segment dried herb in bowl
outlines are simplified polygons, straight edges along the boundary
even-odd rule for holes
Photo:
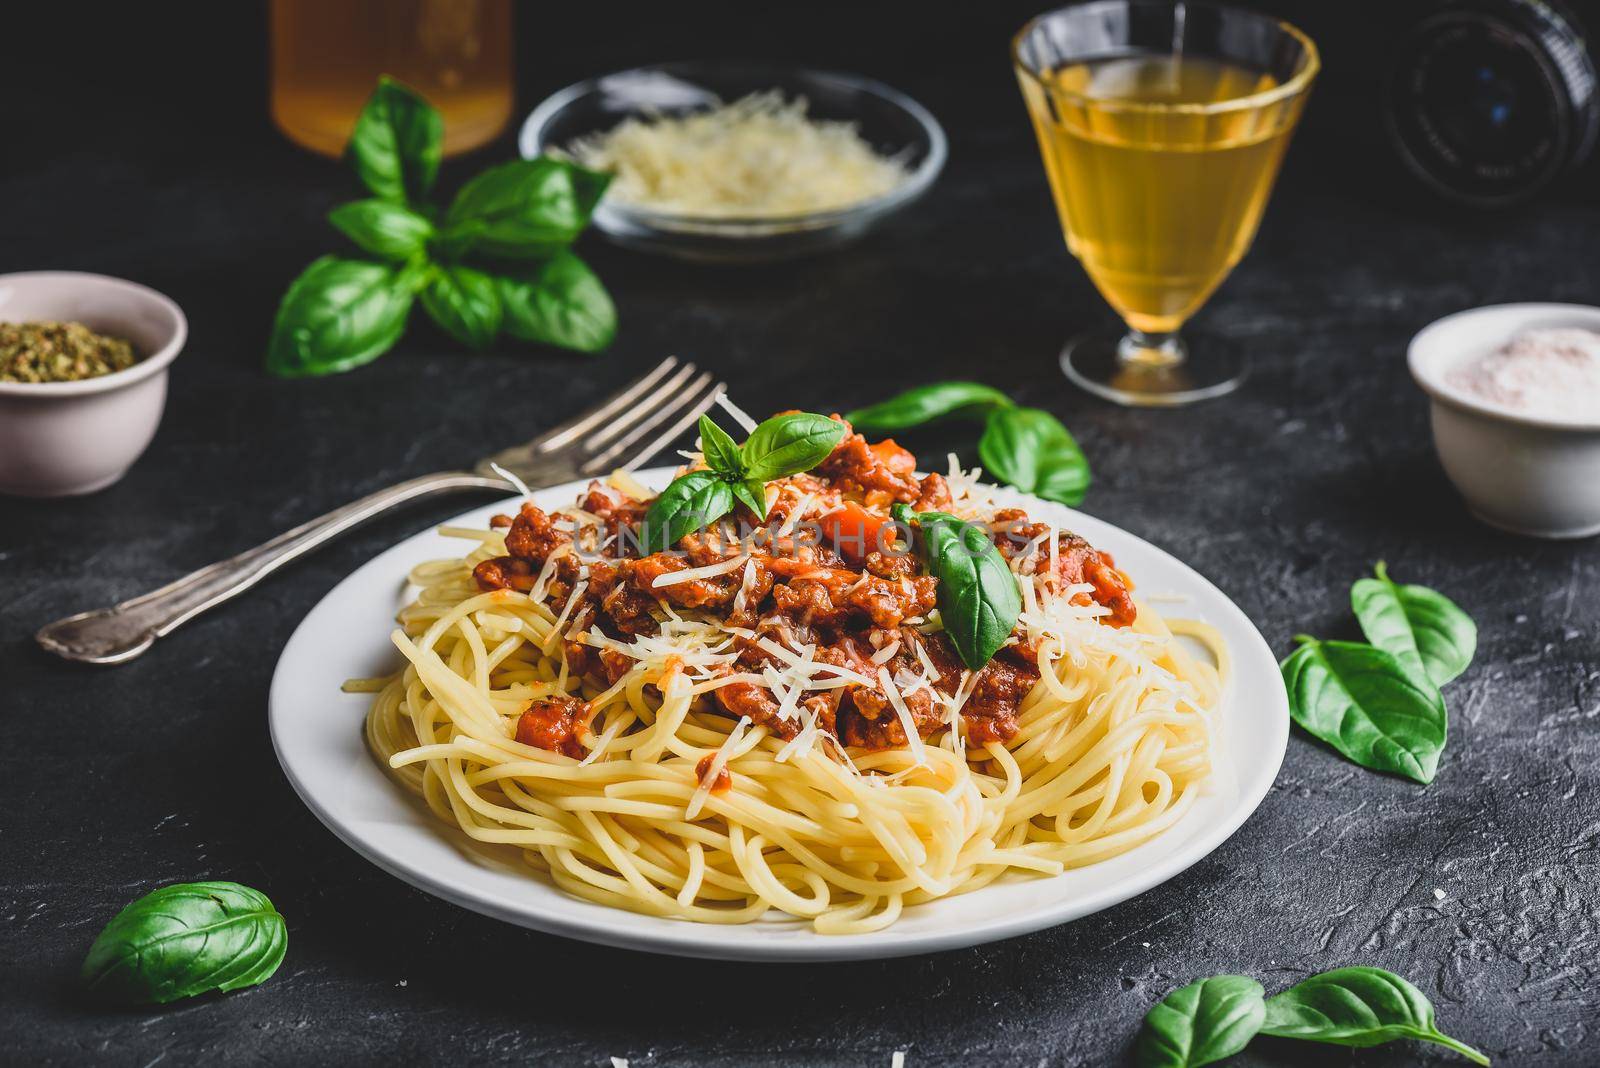
[[[138,360],[132,345],[124,339],[102,335],[77,322],[36,321],[19,323],[0,322],[0,382],[21,383],[45,383],[80,381],[128,369]]]

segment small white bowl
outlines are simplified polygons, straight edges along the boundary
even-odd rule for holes
[[[174,301],[145,286],[113,277],[81,272],[29,272],[0,275],[0,320],[14,322],[48,320],[80,322],[96,332],[130,341],[140,359],[128,369],[80,381],[53,383],[0,383],[0,493],[37,497],[87,494],[115,483],[150,444],[164,409],[168,368],[183,347],[187,333],[186,319]]]
[[[1600,533],[1600,410],[1582,417],[1538,415],[1511,409],[1449,383],[1450,372],[1493,351],[1529,329],[1580,328],[1600,332],[1600,308],[1576,304],[1529,303],[1487,306],[1450,315],[1428,326],[1413,338],[1408,351],[1408,366],[1416,382],[1431,397],[1434,443],[1444,469],[1476,515],[1490,525],[1520,534],[1546,538],[1578,538]]]

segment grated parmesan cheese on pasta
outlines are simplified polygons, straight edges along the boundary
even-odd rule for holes
[[[878,155],[851,123],[807,118],[808,102],[802,96],[786,102],[780,90],[753,93],[734,102],[679,116],[657,115],[631,117],[612,129],[571,143],[565,153],[584,166],[616,174],[607,196],[618,204],[690,217],[711,218],[785,217],[845,208],[888,193],[906,181],[909,174],[902,160]]]

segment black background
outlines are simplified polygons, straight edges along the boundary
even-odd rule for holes
[[[924,101],[950,131],[952,162],[930,196],[858,248],[819,260],[745,271],[681,266],[584,240],[583,250],[617,297],[623,326],[614,350],[594,359],[508,345],[469,356],[418,320],[396,351],[362,371],[325,380],[268,379],[259,366],[277,296],[303,264],[338,245],[322,216],[356,191],[346,172],[283,141],[265,118],[265,14],[256,4],[110,5],[62,3],[9,12],[0,81],[0,270],[71,268],[128,276],[167,292],[186,309],[192,331],[155,444],[121,484],[86,499],[0,502],[0,1061],[19,1063],[381,1063],[435,1061],[582,1064],[863,1064],[963,1062],[1012,1065],[1117,1063],[1148,1006],[1175,986],[1218,971],[1253,974],[1271,990],[1337,964],[1370,963],[1405,973],[1437,1002],[1443,1027],[1509,1064],[1580,1065],[1600,1062],[1600,739],[1600,575],[1593,542],[1543,543],[1495,533],[1470,519],[1433,459],[1423,399],[1403,369],[1406,340],[1436,316],[1477,304],[1522,300],[1595,301],[1600,213],[1579,182],[1515,212],[1480,217],[1437,206],[1395,179],[1369,100],[1399,5],[1292,4],[1288,9],[1323,43],[1327,70],[1253,252],[1193,324],[1248,348],[1258,370],[1241,394],[1182,412],[1122,411],[1071,389],[1054,367],[1060,341],[1111,316],[1064,248],[1004,47],[1030,5],[532,5],[518,11],[519,116],[552,90],[603,69],[682,57],[780,57],[882,77]],[[1085,508],[1169,549],[1218,583],[1285,653],[1295,632],[1353,637],[1346,590],[1375,561],[1454,596],[1481,624],[1479,660],[1448,692],[1452,738],[1429,788],[1361,771],[1296,733],[1274,791],[1234,839],[1188,872],[1126,904],[1058,929],[967,951],[888,962],[796,967],[691,962],[592,947],[519,930],[444,904],[382,874],[336,842],[296,800],[273,759],[265,722],[266,683],[291,628],[339,578],[389,544],[473,504],[465,498],[410,510],[354,534],[114,670],[83,669],[44,657],[28,637],[41,622],[140,592],[373,489],[527,437],[671,351],[718,369],[747,409],[847,409],[919,380],[976,376],[1059,414],[1080,438],[1097,475]],[[125,902],[157,885],[206,877],[238,879],[267,891],[290,921],[289,958],[264,987],[156,1011],[103,1009],[81,999],[74,974],[94,933]],[[1260,1040],[1235,1063],[1405,1065],[1449,1060],[1419,1045],[1357,1052]],[[446,166],[443,187],[513,152],[510,138]],[[973,446],[957,429],[911,438],[928,455]]]

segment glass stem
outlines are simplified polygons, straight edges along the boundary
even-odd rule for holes
[[[1164,332],[1147,332],[1130,328],[1129,332],[1118,342],[1117,353],[1119,362],[1145,370],[1176,367],[1187,359],[1186,345],[1176,331]]]

